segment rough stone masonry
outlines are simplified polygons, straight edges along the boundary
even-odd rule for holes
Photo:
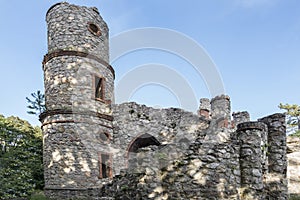
[[[252,122],[247,112],[236,112],[231,115],[230,98],[224,94],[210,99],[201,99],[199,109],[196,114],[177,108],[157,109],[131,102],[120,104],[114,104],[114,69],[109,63],[109,42],[108,27],[96,8],[77,6],[64,2],[53,5],[46,14],[48,33],[48,52],[44,57],[43,63],[46,106],[46,111],[40,115],[44,139],[45,194],[51,199],[258,199],[287,199],[287,188],[286,171],[287,167],[286,152],[285,117],[283,114],[275,114]]]

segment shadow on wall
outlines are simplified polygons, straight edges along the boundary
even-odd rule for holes
[[[100,167],[102,163],[100,162],[98,152],[102,152],[99,147],[99,151],[94,151],[100,146],[105,149],[108,144],[101,144],[100,139],[89,137],[91,129],[98,130],[96,125],[82,126],[79,122],[75,125],[72,123],[64,123],[62,124],[57,124],[55,128],[53,127],[49,130],[46,128],[50,125],[44,126],[48,131],[45,131],[44,140],[44,155],[45,181],[46,183],[45,192],[51,196],[52,192],[62,191],[62,189],[89,188],[99,186],[101,183],[100,175],[101,176]],[[91,141],[88,146],[86,144],[89,140],[93,140],[93,144]],[[82,138],[86,138],[86,142],[82,142]]]
[[[285,134],[284,115],[276,114],[263,118],[268,122],[267,125],[261,122],[246,122],[238,125],[237,130],[234,128],[220,127],[216,126],[217,121],[210,124],[210,128],[204,131],[205,137],[199,137],[189,145],[186,151],[181,152],[182,154],[173,160],[163,158],[169,158],[170,152],[173,152],[172,144],[160,149],[153,146],[140,148],[137,152],[138,161],[147,161],[139,163],[130,171],[123,171],[120,175],[116,176],[114,180],[103,188],[101,195],[118,199],[232,199],[287,199],[287,193],[285,147]],[[157,161],[148,159],[158,157]],[[165,161],[165,165],[160,165]]]
[[[239,168],[237,151],[238,145],[233,145],[231,142],[232,131],[222,130],[219,132],[227,137],[216,142],[212,142],[210,137],[198,139],[192,143],[182,152],[177,152],[182,154],[173,160],[168,156],[177,149],[176,144],[163,147],[152,145],[138,149],[135,155],[134,165],[126,171],[122,172],[114,178],[113,182],[103,187],[101,195],[118,199],[186,199],[223,199],[230,198],[237,199],[238,192],[237,187],[239,182],[238,177]]]

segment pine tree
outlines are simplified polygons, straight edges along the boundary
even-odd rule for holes
[[[287,124],[292,127],[298,126],[297,127],[299,132],[300,130],[300,106],[295,104],[284,104],[280,103],[279,108],[282,109],[286,110],[287,120]]]
[[[44,94],[42,94],[39,90],[35,93],[31,93],[31,97],[33,97],[33,100],[29,99],[31,98],[26,97],[26,99],[29,105],[26,107],[30,110],[26,112],[29,114],[35,115],[39,115],[46,110],[45,103],[45,98]]]

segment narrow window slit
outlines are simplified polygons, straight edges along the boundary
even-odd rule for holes
[[[112,176],[112,159],[110,154],[103,153],[99,153],[99,163],[100,171],[99,178],[111,178]]]
[[[104,100],[104,79],[99,77],[95,77],[95,98],[98,99]]]

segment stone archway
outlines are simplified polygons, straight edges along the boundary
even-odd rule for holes
[[[147,133],[145,134],[140,135],[133,140],[130,144],[127,152],[138,152],[136,151],[140,148],[146,147],[152,145],[160,146],[160,142],[153,136]]]
[[[130,169],[136,168],[137,166],[141,164],[142,160],[139,160],[140,149],[145,151],[145,147],[154,146],[160,146],[161,144],[155,137],[147,133],[146,134],[142,134],[138,136],[134,139],[132,141],[127,149],[127,167]],[[152,149],[147,150],[150,151],[154,149]]]

